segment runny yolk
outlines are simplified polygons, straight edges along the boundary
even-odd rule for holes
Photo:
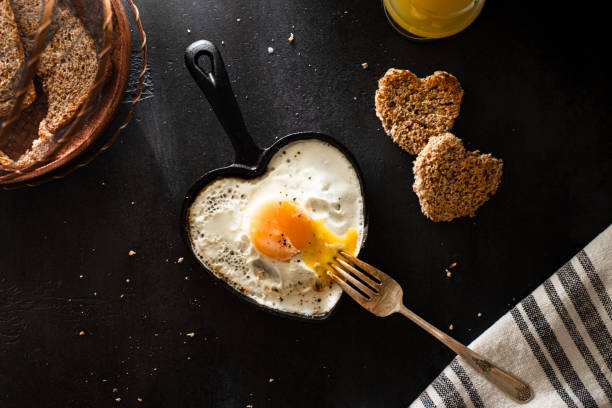
[[[358,234],[356,228],[349,228],[344,236],[337,235],[331,231],[326,227],[323,219],[311,221],[314,233],[312,239],[302,252],[302,260],[305,264],[316,272],[319,277],[319,281],[323,287],[329,285],[331,280],[326,271],[330,269],[329,264],[333,262],[339,251],[342,250],[354,256],[356,247]],[[317,285],[316,290],[322,287]]]
[[[257,250],[261,253],[273,259],[284,260],[288,259],[300,252],[309,242],[313,234],[311,221],[302,209],[293,203],[286,201],[269,201],[259,207],[252,218],[250,226],[250,238]]]
[[[283,201],[270,201],[261,205],[256,211],[251,221],[249,232],[251,241],[259,252],[271,258],[279,260],[287,260],[301,252],[303,263],[316,272],[319,277],[317,289],[330,284],[330,279],[325,272],[340,249],[353,255],[356,248],[358,235],[355,228],[349,228],[344,236],[337,235],[327,228],[323,219],[313,221],[295,202]]]

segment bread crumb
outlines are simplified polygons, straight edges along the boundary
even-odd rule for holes
[[[120,298],[124,298],[125,296],[125,294],[121,294],[120,297]]]
[[[293,33],[290,33],[290,35],[288,39],[289,42],[292,43],[294,42],[295,38]]]
[[[270,383],[274,382],[274,379],[273,378],[269,378],[268,382],[269,380],[269,384]]]
[[[181,263],[185,260],[184,259],[183,257],[179,257],[177,261],[177,263]]]
[[[445,271],[446,271],[446,275],[449,279],[452,275],[451,270],[450,272],[447,268]]]
[[[128,253],[129,256],[133,256],[137,254],[136,253],[134,250],[130,250]]]
[[[274,51],[275,50],[271,47],[268,47],[267,50],[268,54],[272,54]]]
[[[122,400],[120,399],[122,398],[119,397],[115,398],[116,403],[117,402],[120,402]]]
[[[369,66],[367,62],[362,63],[361,65],[364,70],[368,68],[368,66]]]
[[[449,330],[453,331],[452,330],[454,329],[454,325],[452,324],[449,325]]]
[[[447,268],[451,269],[457,266],[457,262],[454,262]]]
[[[482,313],[480,311],[477,315],[477,317],[482,317]]]
[[[225,45],[225,43],[222,39],[221,44],[221,45]]]
[[[83,332],[82,329],[79,333],[80,336],[84,336],[86,334],[84,330]]]
[[[187,333],[186,336],[192,338],[196,335],[195,334],[194,332],[189,332],[191,333]]]
[[[130,283],[130,279],[128,278],[127,277],[125,281],[127,282],[125,283]]]
[[[144,401],[143,400],[141,397],[138,397],[137,399],[137,403],[138,401],[139,403]]]
[[[112,389],[113,394],[114,393],[117,393],[118,391],[118,387],[117,389],[116,387]]]
[[[247,408],[253,408],[255,407],[251,404],[248,404],[244,407]]]
[[[187,33],[190,33],[191,31],[188,27],[187,29]]]
[[[242,20],[240,18],[236,18],[236,21],[239,22]]]

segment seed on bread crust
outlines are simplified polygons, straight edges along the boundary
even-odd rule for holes
[[[426,145],[430,137],[442,134],[451,129],[455,119],[459,114],[463,91],[459,82],[453,75],[443,71],[436,71],[431,75],[425,78],[419,78],[409,70],[401,70],[390,68],[379,81],[375,97],[376,113],[380,119],[387,134],[401,147],[412,154],[418,154]]]
[[[415,182],[413,188],[419,198],[423,214],[433,221],[450,221],[455,218],[466,216],[475,217],[475,211],[491,197],[496,192],[501,180],[503,161],[488,154],[481,154],[477,151],[471,152],[466,151],[461,140],[450,133],[440,136],[432,137],[426,146],[419,154],[414,163]]]

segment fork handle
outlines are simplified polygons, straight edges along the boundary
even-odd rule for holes
[[[397,311],[415,323],[463,358],[467,363],[492,383],[516,401],[524,404],[533,398],[533,392],[527,384],[508,372],[500,368],[480,355],[424,320],[403,305]]]

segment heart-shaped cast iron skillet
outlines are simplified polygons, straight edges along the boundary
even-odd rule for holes
[[[364,204],[364,225],[362,249],[367,236],[368,218],[366,210],[365,192],[362,173],[356,161],[347,148],[334,139],[327,135],[315,132],[306,132],[290,134],[279,139],[272,145],[266,149],[262,149],[256,145],[246,129],[242,115],[234,96],[222,58],[218,49],[211,41],[201,40],[190,45],[185,51],[185,63],[195,81],[204,93],[217,117],[231,141],[235,151],[235,163],[229,166],[209,171],[196,181],[186,194],[182,211],[182,227],[184,236],[193,256],[213,277],[217,278],[211,270],[203,265],[194,251],[189,232],[189,209],[199,192],[212,182],[220,178],[231,177],[246,179],[256,178],[264,173],[271,158],[284,146],[294,141],[309,139],[319,139],[332,145],[344,154],[351,163],[355,170],[359,180]],[[336,306],[325,315],[312,317],[291,313],[279,311],[260,304],[239,292],[226,282],[226,286],[232,292],[248,302],[275,314],[309,320],[325,320],[331,315]],[[205,72],[199,64],[199,59],[204,56],[209,58],[211,65],[211,72]]]

